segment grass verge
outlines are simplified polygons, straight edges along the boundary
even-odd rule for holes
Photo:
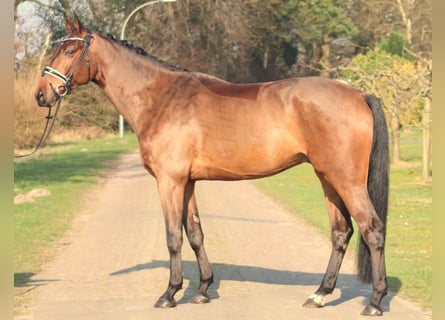
[[[35,202],[15,204],[13,212],[14,218],[14,286],[16,290],[16,295],[25,290],[31,277],[40,271],[42,264],[50,258],[54,252],[51,248],[52,244],[66,231],[76,213],[83,209],[82,199],[86,191],[94,186],[97,182],[101,173],[109,164],[111,160],[115,159],[125,151],[136,149],[137,145],[134,135],[128,135],[123,139],[116,137],[85,141],[67,142],[53,145],[40,151],[33,158],[21,160],[14,163],[14,195],[25,194],[36,188],[42,188],[50,191],[50,196],[34,198]]]
[[[387,271],[390,290],[398,293],[421,304],[425,308],[432,309],[432,186],[421,182],[421,167],[409,165],[404,168],[392,168],[390,174],[390,191],[386,251]],[[310,165],[304,164],[272,177],[256,181],[257,185],[269,194],[282,202],[291,210],[322,231],[328,238],[330,234],[330,228],[322,190],[319,182]],[[407,134],[401,148],[403,160],[409,163],[419,163],[421,152],[421,144],[419,139],[415,138],[412,132]],[[355,232],[350,244],[350,249],[356,249],[358,240],[358,229],[355,225]]]

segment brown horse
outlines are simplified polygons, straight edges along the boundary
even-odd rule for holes
[[[60,41],[48,66],[44,70],[36,91],[36,98],[40,106],[51,106],[77,86],[93,81],[102,89],[136,133],[144,166],[156,179],[165,218],[167,241],[170,258],[170,277],[167,290],[156,303],[154,307],[172,307],[176,305],[174,295],[182,287],[181,250],[183,239],[183,227],[197,258],[200,274],[200,284],[190,303],[209,303],[208,288],[214,279],[203,244],[204,239],[194,193],[195,182],[199,180],[235,180],[259,178],[272,175],[304,162],[311,163],[323,187],[332,231],[332,251],[325,275],[318,290],[304,303],[305,307],[321,307],[325,296],[333,291],[344,255],[353,231],[351,217],[357,222],[362,238],[359,254],[359,278],[373,284],[372,298],[362,313],[368,315],[382,315],[380,304],[387,291],[384,251],[388,190],[388,140],[385,118],[378,100],[360,91],[335,81],[316,77],[293,79],[257,84],[234,84],[206,75],[172,67],[136,48],[84,28],[76,16],[73,21],[65,20],[68,35]]]

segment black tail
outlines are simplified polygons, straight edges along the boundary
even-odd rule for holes
[[[374,126],[373,130],[374,134],[369,166],[368,181],[367,185],[370,198],[378,215],[384,224],[386,234],[386,223],[388,204],[389,182],[389,159],[387,126],[383,110],[378,99],[370,95],[366,95],[366,102],[373,112],[374,120]],[[370,252],[368,246],[360,236],[358,256],[358,278],[362,281],[367,282],[371,282],[372,278],[371,261]]]

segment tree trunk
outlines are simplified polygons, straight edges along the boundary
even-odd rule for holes
[[[405,7],[401,0],[397,0],[397,1],[402,18],[403,21],[405,25],[406,31],[406,39],[411,46],[412,42],[412,22],[410,16],[409,18],[409,14],[412,8],[414,1],[412,0],[406,2],[406,6]]]
[[[14,23],[17,19],[17,8],[18,6],[21,2],[21,0],[14,0]]]
[[[397,116],[391,114],[391,118],[390,123],[391,123],[390,128],[391,134],[390,132],[391,137],[392,155],[391,160],[392,158],[392,163],[397,164],[401,163],[400,152],[400,129],[399,122]]]
[[[423,145],[422,168],[422,177],[425,182],[429,181],[430,177],[431,153],[431,145],[432,147],[431,140],[431,101],[429,97],[425,97],[425,102],[423,120],[423,127],[422,125],[423,133]]]
[[[50,38],[51,40],[52,33],[49,33],[46,37],[43,49],[41,53],[38,62],[39,60],[37,67],[38,72],[40,72],[42,69],[43,60],[44,60],[46,54],[50,43]]]
[[[321,53],[322,55],[320,59],[320,62],[322,66],[322,71],[320,72],[320,76],[325,77],[329,77],[330,69],[331,68],[329,58],[330,54],[330,50],[331,40],[326,34],[323,38],[323,43],[321,46]]]

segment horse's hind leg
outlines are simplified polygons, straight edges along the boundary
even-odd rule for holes
[[[373,273],[368,277],[372,279],[373,291],[370,303],[366,306],[361,315],[377,316],[383,313],[380,304],[382,299],[387,293],[387,286],[385,264],[384,254],[385,232],[385,225],[381,218],[378,216],[370,198],[366,183],[352,183],[351,180],[348,181],[337,179],[339,186],[335,188],[343,201],[352,218],[356,221],[362,237],[369,248],[370,254],[371,272]],[[335,260],[335,246],[331,257],[330,266],[332,260]],[[324,280],[329,277],[329,266]],[[341,250],[338,250],[338,256],[342,258]],[[324,287],[322,283],[320,288]]]
[[[317,173],[319,177],[323,187],[327,207],[330,220],[331,230],[332,251],[326,272],[320,286],[316,292],[310,296],[303,306],[311,308],[316,308],[324,306],[324,297],[328,294],[332,293],[335,287],[340,268],[350,239],[353,233],[351,218],[340,197],[334,189],[321,175]]]
[[[368,277],[372,279],[373,291],[370,302],[363,311],[361,315],[368,315],[373,316],[378,315],[382,315],[383,312],[380,305],[382,299],[387,293],[387,284],[385,262],[384,252],[385,236],[385,227],[384,222],[378,215],[369,197],[370,196],[365,186],[364,188],[349,190],[343,197],[345,203],[356,222],[360,230],[363,240],[369,246],[371,265],[371,275]],[[359,256],[359,260],[364,258]]]
[[[190,244],[196,255],[200,273],[200,284],[198,290],[190,300],[189,303],[206,303],[210,301],[208,294],[208,288],[213,281],[213,276],[203,243],[204,239],[204,235],[202,231],[200,220],[195,198],[194,190],[195,182],[191,180],[186,187],[184,207],[188,209],[184,213],[183,220],[183,224]]]

